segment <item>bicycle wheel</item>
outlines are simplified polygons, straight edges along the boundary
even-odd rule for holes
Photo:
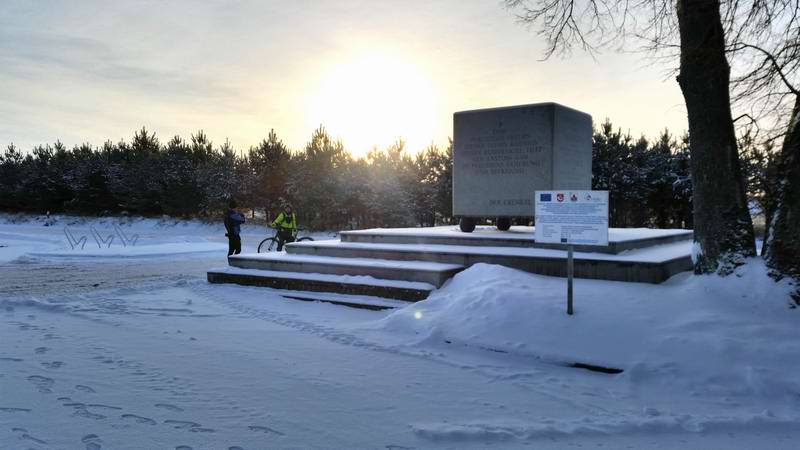
[[[312,237],[308,236],[305,237],[304,237],[297,239],[297,242],[310,241],[314,241],[314,240]]]
[[[277,248],[277,239],[273,237],[269,238],[262,240],[258,247],[258,253],[266,252],[270,252]]]

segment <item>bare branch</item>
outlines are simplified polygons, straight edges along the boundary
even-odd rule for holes
[[[773,65],[774,69],[781,79],[785,85],[790,91],[796,95],[800,95],[800,94],[797,90],[786,77],[782,69],[782,66],[778,63],[773,55],[769,52],[755,45],[743,43],[739,43],[738,46],[740,48],[750,48],[758,51],[762,53],[767,61],[768,61]]]

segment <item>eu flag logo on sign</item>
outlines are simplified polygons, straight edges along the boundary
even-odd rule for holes
[[[540,201],[543,202],[548,202],[552,201],[552,194],[548,193],[544,193],[540,194]]]

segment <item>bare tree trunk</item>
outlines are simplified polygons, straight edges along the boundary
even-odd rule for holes
[[[788,129],[777,163],[777,170],[775,210],[770,218],[766,245],[766,258],[769,266],[782,274],[800,278],[800,97],[796,97],[791,120]],[[800,291],[798,293],[796,300],[800,300]]]
[[[695,272],[728,274],[747,257],[755,255],[754,231],[748,209],[731,113],[729,88],[730,70],[725,54],[724,32],[721,23],[718,0],[678,0],[677,11],[681,44],[680,71],[678,79],[687,107],[689,127],[693,190],[694,236],[696,247]]]

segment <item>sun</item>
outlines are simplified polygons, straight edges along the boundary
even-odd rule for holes
[[[309,121],[311,126],[324,125],[331,135],[341,138],[346,148],[356,156],[362,156],[374,147],[383,149],[402,138],[406,143],[406,150],[412,152],[422,150],[437,138],[434,134],[437,111],[437,100],[432,81],[420,67],[397,55],[386,51],[370,51],[355,56],[332,66],[322,79],[317,92],[310,98]]]

